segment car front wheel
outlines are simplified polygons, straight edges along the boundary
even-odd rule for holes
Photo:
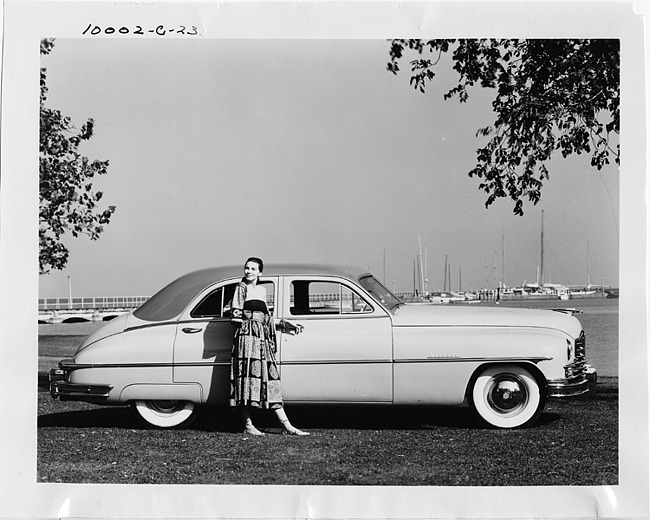
[[[166,400],[143,400],[133,402],[133,409],[140,420],[148,427],[163,428],[180,428],[188,426],[195,418],[196,412],[194,403],[188,401]]]
[[[537,381],[530,371],[518,365],[500,365],[488,367],[480,373],[474,382],[470,395],[471,399],[471,405],[480,418],[491,426],[501,428],[516,428],[529,426],[535,422],[541,414],[545,404],[545,396],[542,392]]]

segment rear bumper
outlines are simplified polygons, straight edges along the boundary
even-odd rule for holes
[[[588,393],[594,395],[596,390],[597,374],[596,368],[587,365],[584,373],[569,379],[553,380],[547,382],[548,393],[548,397],[573,397],[583,395]]]
[[[108,397],[113,385],[93,385],[81,383],[71,383],[67,381],[67,371],[60,368],[54,368],[50,370],[49,380],[50,382],[50,393],[52,398],[64,400],[79,400],[100,401]]]

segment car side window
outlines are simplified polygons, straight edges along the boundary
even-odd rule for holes
[[[230,284],[220,287],[210,293],[191,311],[190,315],[194,318],[228,318],[231,314],[231,306],[234,293],[238,282],[235,282]],[[273,314],[274,294],[274,286],[273,282],[260,282],[265,288],[267,292],[267,299],[266,303],[270,313]]]
[[[291,282],[290,289],[290,313],[295,316],[318,315],[343,315],[371,313],[373,308],[368,301],[351,288],[338,282],[321,282],[296,280]]]
[[[229,316],[229,309],[227,305],[232,299],[236,285],[236,282],[225,286],[220,287],[206,296],[191,312],[191,317],[210,317],[212,318],[225,317]]]

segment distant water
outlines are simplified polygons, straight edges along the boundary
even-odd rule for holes
[[[523,307],[544,309],[567,308],[574,308],[584,311],[576,316],[582,324],[585,331],[587,350],[587,362],[597,369],[599,375],[606,376],[618,376],[619,328],[619,299],[582,299],[564,301],[552,300],[513,302],[501,302],[501,306],[524,308]]]

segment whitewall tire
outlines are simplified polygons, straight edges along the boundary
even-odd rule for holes
[[[475,380],[470,393],[470,404],[481,419],[489,425],[498,428],[517,428],[529,426],[535,422],[541,414],[545,404],[546,398],[537,381],[530,371],[520,366],[512,364],[490,366],[482,371]]]
[[[188,426],[195,418],[196,412],[194,403],[189,401],[165,400],[142,400],[133,402],[133,409],[140,420],[148,427],[161,428],[180,428]]]

